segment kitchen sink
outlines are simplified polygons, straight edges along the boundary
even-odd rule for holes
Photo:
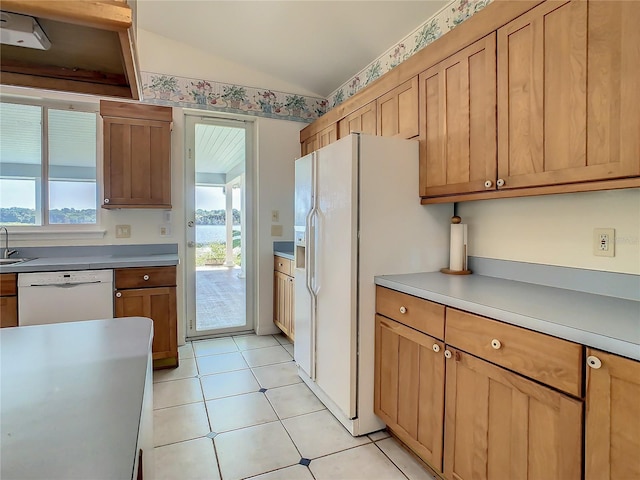
[[[31,260],[33,259],[23,258],[8,258],[6,259],[0,259],[0,265],[11,265],[20,263]]]

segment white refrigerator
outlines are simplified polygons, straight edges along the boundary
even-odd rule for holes
[[[295,360],[302,379],[352,435],[363,435],[383,428],[385,424],[373,413],[374,397],[374,343],[375,275],[436,271],[448,265],[449,233],[453,204],[422,206],[418,194],[418,141],[356,134],[351,135],[295,161]]]

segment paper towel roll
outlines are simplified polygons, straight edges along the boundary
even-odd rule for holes
[[[451,224],[450,249],[450,262],[449,266],[450,270],[457,271],[466,270],[467,264],[467,224]]]

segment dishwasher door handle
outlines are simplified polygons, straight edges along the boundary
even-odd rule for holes
[[[90,282],[67,283],[63,284],[32,284],[29,286],[34,287],[46,287],[67,288],[71,288],[82,285],[86,285],[104,283],[100,281],[92,281]]]

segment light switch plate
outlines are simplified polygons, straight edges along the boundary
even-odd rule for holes
[[[131,234],[131,226],[129,225],[116,225],[116,238],[130,238]]]

